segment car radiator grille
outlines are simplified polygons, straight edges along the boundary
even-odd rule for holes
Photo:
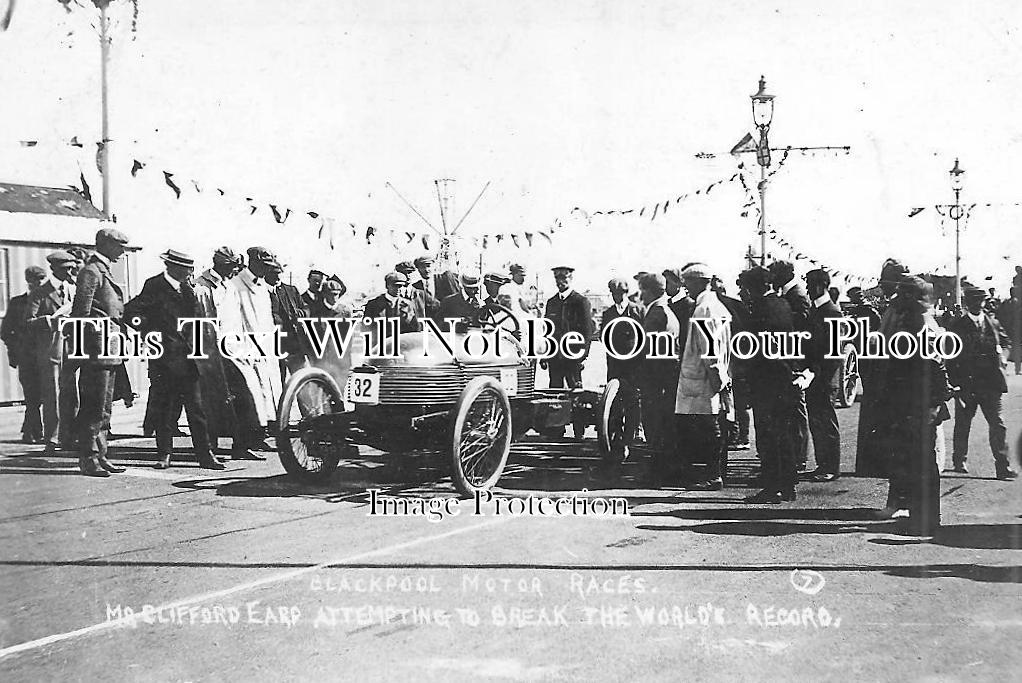
[[[415,368],[403,367],[396,369],[385,369],[381,378],[379,396],[381,405],[411,405],[450,404],[455,403],[467,383],[478,376],[490,376],[500,382],[500,371],[508,366],[476,366],[457,368],[447,366],[435,368]],[[534,392],[535,372],[534,364],[517,366],[518,388],[517,394],[511,398],[531,398]]]

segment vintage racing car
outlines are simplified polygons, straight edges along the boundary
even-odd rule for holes
[[[492,305],[454,327],[453,355],[421,331],[402,332],[389,340],[399,346],[396,357],[380,358],[367,355],[366,340],[379,357],[380,346],[389,343],[374,325],[357,322],[349,350],[341,355],[333,345],[320,358],[308,357],[309,364],[289,377],[278,410],[278,453],[284,469],[292,475],[315,480],[328,479],[343,459],[354,457],[360,442],[390,453],[427,446],[449,457],[453,482],[459,492],[467,497],[496,485],[506,465],[512,442],[533,428],[546,434],[572,424],[578,437],[590,423],[596,426],[599,450],[607,459],[620,450],[617,446],[624,434],[624,420],[616,398],[619,387],[614,379],[600,391],[553,389],[540,390],[535,387],[536,360],[525,356],[517,320],[506,307]],[[467,337],[484,333],[496,335],[500,341],[483,354],[477,343],[466,348]]]

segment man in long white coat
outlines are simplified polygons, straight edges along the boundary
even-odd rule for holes
[[[681,362],[675,410],[679,432],[677,438],[684,475],[694,482],[690,488],[698,490],[720,490],[723,486],[727,453],[721,419],[729,407],[730,314],[709,285],[713,276],[706,264],[696,263],[688,266],[682,273],[683,285],[695,302]],[[700,465],[703,473],[700,477],[693,476],[693,470]]]
[[[278,261],[270,251],[262,246],[247,249],[248,265],[237,276],[228,281],[228,290],[218,311],[221,339],[229,337],[230,362],[225,365],[232,393],[239,399],[244,387],[251,400],[257,424],[247,425],[248,443],[239,444],[235,439],[233,457],[245,459],[266,459],[244,449],[260,448],[268,426],[274,430],[276,421],[276,409],[282,393],[282,387],[277,358],[273,356],[273,334],[275,330],[270,303],[270,288],[264,280],[270,270],[278,267]],[[258,343],[251,341],[250,334],[256,336]],[[240,341],[233,335],[240,335]]]

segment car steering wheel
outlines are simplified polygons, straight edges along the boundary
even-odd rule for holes
[[[499,328],[505,329],[517,338],[520,338],[521,330],[521,326],[519,321],[510,309],[500,304],[486,304],[479,309],[475,316],[475,322],[485,330],[490,331]],[[511,326],[504,326],[504,323],[510,321]]]

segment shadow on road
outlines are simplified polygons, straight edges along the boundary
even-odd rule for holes
[[[976,549],[1009,549],[1018,550],[1022,549],[1022,524],[1014,523],[1010,524],[983,524],[949,525],[942,526],[932,540],[914,541],[907,539],[871,539],[870,542],[880,545],[906,545],[919,542],[957,548]]]

